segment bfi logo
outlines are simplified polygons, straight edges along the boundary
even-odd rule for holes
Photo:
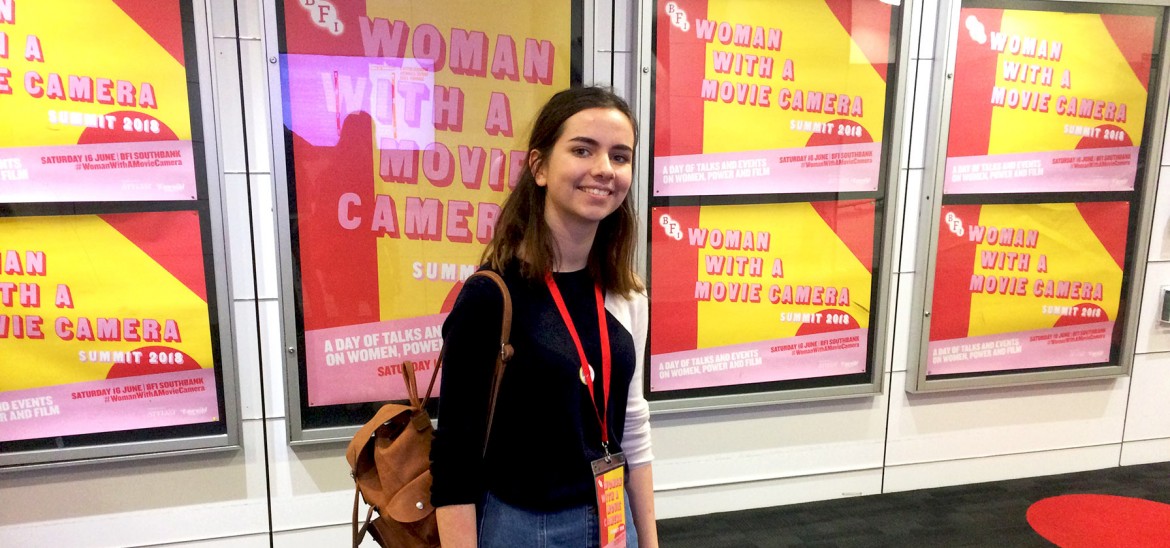
[[[335,36],[341,34],[344,30],[344,26],[338,18],[336,7],[329,0],[300,0],[301,6],[309,12],[311,18],[316,25],[328,31]]]
[[[668,2],[665,7],[666,12],[672,25],[684,32],[689,31],[689,24],[687,20],[686,12],[679,7],[675,2]]]

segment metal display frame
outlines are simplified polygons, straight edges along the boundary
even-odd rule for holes
[[[919,247],[915,264],[917,273],[912,304],[910,355],[906,384],[907,391],[917,393],[1120,377],[1128,375],[1132,368],[1141,298],[1145,279],[1145,259],[1148,255],[1153,211],[1166,125],[1170,62],[1166,55],[1170,34],[1167,29],[1170,0],[1115,1],[1111,0],[1053,0],[1037,1],[1011,0],[976,2],[979,6],[991,4],[1004,9],[1035,9],[1045,7],[1054,12],[1064,5],[1073,12],[1094,12],[1126,6],[1142,8],[1162,8],[1160,33],[1155,34],[1154,61],[1151,65],[1151,85],[1147,100],[1148,107],[1142,145],[1139,150],[1139,171],[1135,183],[1141,185],[1135,229],[1130,234],[1133,244],[1128,267],[1122,274],[1129,287],[1121,296],[1121,303],[1125,305],[1119,352],[1117,359],[1101,365],[1087,364],[1073,368],[1034,370],[1021,369],[966,375],[927,376],[926,364],[930,358],[928,347],[939,240],[938,235],[940,223],[954,81],[956,54],[962,0],[945,0],[940,3],[938,14],[939,35],[946,39],[936,40],[927,127],[924,184],[920,205],[922,213],[918,228]]]
[[[151,428],[121,432],[106,432],[58,438],[56,448],[0,453],[0,473],[60,466],[236,450],[241,446],[241,416],[234,340],[236,333],[232,318],[231,290],[226,245],[223,185],[219,143],[219,124],[213,99],[215,92],[211,63],[211,38],[209,4],[204,0],[191,0],[180,5],[190,11],[192,43],[184,45],[196,55],[187,62],[194,63],[199,83],[188,89],[188,97],[198,97],[191,105],[193,121],[199,120],[201,132],[193,134],[195,145],[196,174],[203,176],[205,208],[146,207],[146,211],[194,211],[200,215],[206,255],[212,263],[212,276],[205,281],[216,298],[208,301],[213,328],[218,335],[211,340],[217,367],[215,372],[222,408],[219,422]],[[103,205],[77,207],[95,213],[128,213],[143,210],[132,202],[108,202]],[[192,429],[218,431],[214,433],[192,433]],[[168,431],[179,431],[168,438]],[[73,438],[83,439],[62,443]]]
[[[880,174],[886,191],[875,200],[882,208],[881,236],[881,245],[874,257],[875,264],[884,267],[871,271],[875,281],[872,294],[874,309],[870,326],[871,335],[864,381],[767,390],[753,390],[751,385],[735,385],[717,388],[722,394],[656,399],[646,390],[651,410],[654,414],[759,406],[783,403],[875,396],[883,392],[884,379],[891,351],[889,332],[893,307],[892,283],[895,239],[897,232],[895,208],[903,181],[902,172],[903,139],[906,102],[905,84],[910,62],[910,42],[913,2],[889,2],[896,11],[897,32],[891,29],[892,68],[887,86],[887,121],[882,141],[885,165]],[[643,125],[638,146],[638,174],[641,181],[639,207],[649,215],[651,201],[649,187],[653,136],[650,130],[654,114],[653,100],[655,67],[654,40],[655,6],[660,3],[653,0],[638,0],[639,9],[638,74],[638,113]],[[648,387],[650,373],[648,365],[643,376]],[[647,253],[645,264],[650,264]]]

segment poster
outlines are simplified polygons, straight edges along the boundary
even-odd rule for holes
[[[555,93],[570,86],[573,2],[508,2],[392,0],[283,1],[284,53],[281,64],[294,240],[300,295],[299,320],[304,333],[303,370],[307,408],[405,398],[400,368],[405,361],[416,362],[420,385],[428,382],[441,346],[440,327],[462,283],[477,268],[482,250],[492,236],[496,217],[524,161],[528,129],[538,109]]]
[[[1156,17],[1151,16],[972,8],[960,10],[953,89],[952,107],[943,192],[950,194],[1025,193],[1069,191],[1133,191],[1138,168],[1138,151],[1142,144],[1151,75]]]
[[[892,5],[872,0],[792,0],[782,3],[733,0],[675,0],[657,3],[654,84],[653,196],[675,196],[876,191],[879,182],[892,42],[891,35]]]
[[[0,202],[17,203],[56,202],[107,202],[193,200],[198,199],[184,32],[180,2],[149,0],[92,0],[86,1],[0,0],[0,119]]]
[[[942,207],[927,364],[927,375],[942,375],[1109,363],[1111,349],[1121,337],[1115,329],[1121,300],[1130,204],[1126,202],[1085,202],[1075,203],[976,205],[946,205]]]
[[[199,214],[191,211],[39,217],[0,217],[0,442],[220,421]]]
[[[867,365],[874,255],[875,200],[860,200],[724,206],[669,206],[652,208],[650,285],[653,291],[650,339],[650,393],[864,373]]]

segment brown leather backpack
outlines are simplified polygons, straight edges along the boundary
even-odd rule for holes
[[[434,430],[425,407],[431,395],[445,352],[445,346],[438,360],[424,399],[419,399],[413,364],[407,362],[401,367],[409,398],[409,405],[386,404],[355,435],[349,444],[346,455],[356,485],[352,517],[353,547],[358,547],[368,531],[380,546],[398,548],[430,548],[440,546],[436,516],[430,502],[430,449]],[[472,275],[491,278],[501,289],[504,302],[500,352],[497,358],[489,408],[487,427],[489,434],[499,386],[507,360],[511,358],[512,349],[508,342],[511,322],[511,306],[510,295],[502,279],[495,272],[481,271]],[[365,521],[359,528],[358,495],[370,506]]]

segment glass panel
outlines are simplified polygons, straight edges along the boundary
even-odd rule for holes
[[[218,201],[209,197],[206,147],[215,143],[204,138],[201,102],[206,55],[196,39],[197,18],[190,2],[21,0],[0,3],[0,119],[7,121],[0,129],[0,464],[4,466],[221,446],[234,443],[236,407],[225,395],[234,392],[234,379],[224,377],[231,360],[221,352],[231,327],[222,321],[223,262]]]
[[[880,316],[883,257],[891,128],[900,8],[871,0],[790,0],[779,2],[732,0],[679,0],[656,3],[650,247],[651,355],[646,377],[651,401],[738,395],[793,390],[865,385],[875,382],[875,322]]]
[[[375,403],[406,398],[399,367],[408,360],[417,364],[419,383],[425,387],[442,344],[440,328],[463,283],[478,267],[481,253],[492,235],[499,209],[526,158],[527,131],[538,109],[556,92],[581,79],[572,67],[580,61],[581,2],[504,2],[410,0],[308,5],[298,0],[279,1],[280,63],[297,330],[301,423],[307,429],[362,424]]]
[[[923,358],[927,380],[985,377],[1006,373],[1055,371],[1118,364],[1122,340],[1132,273],[1146,155],[1154,52],[1159,50],[1160,8],[1031,3],[1023,10],[1018,2],[963,2],[956,38],[954,80],[937,241],[928,343]]]

